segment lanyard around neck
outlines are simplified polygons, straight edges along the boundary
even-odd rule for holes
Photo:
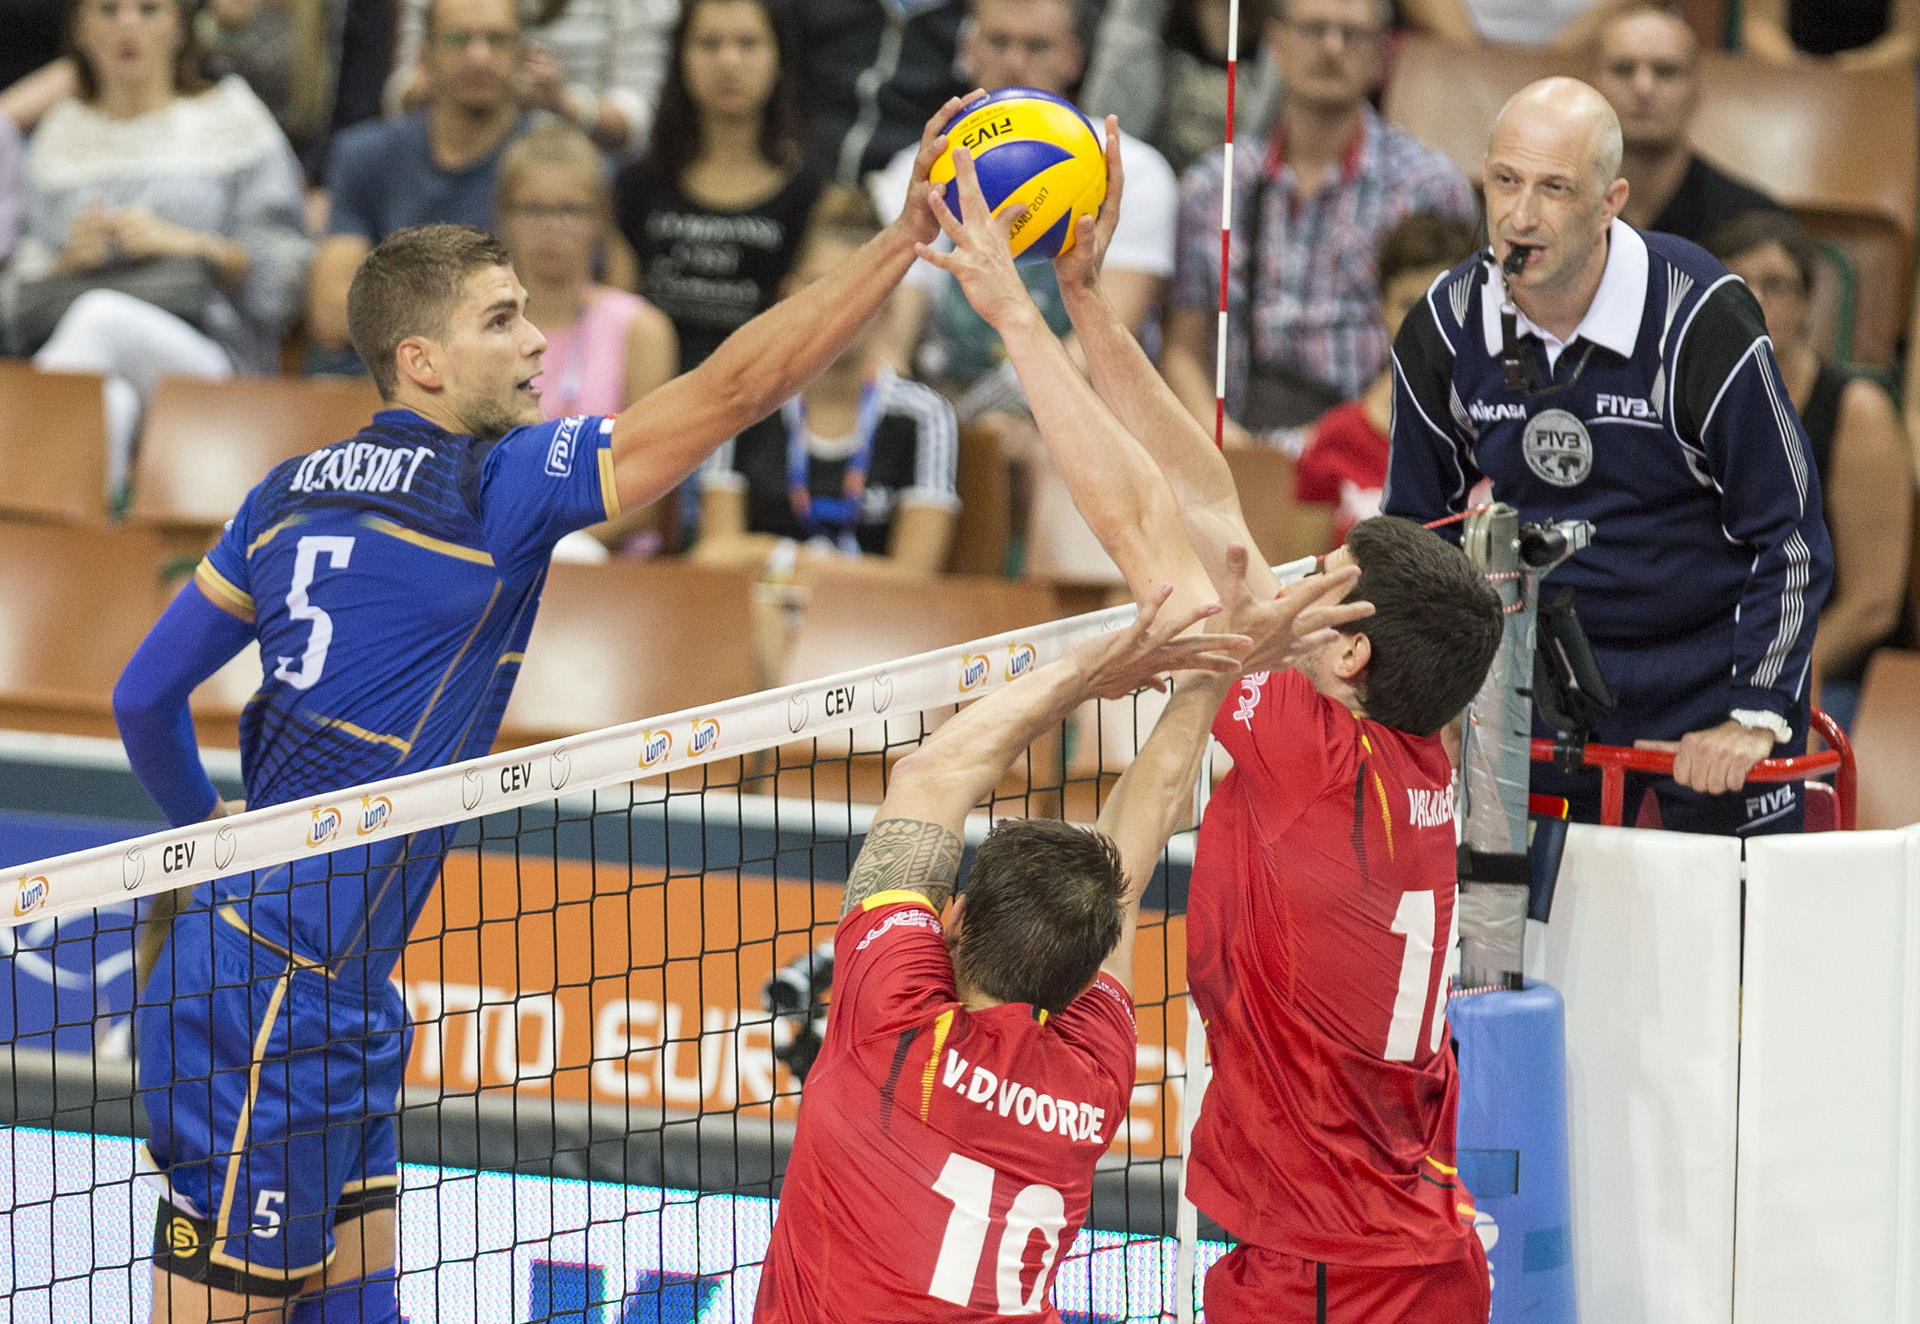
[[[806,407],[802,396],[791,397],[782,408],[787,430],[787,474],[789,493],[794,512],[808,538],[827,536],[849,555],[859,551],[854,531],[859,521],[871,459],[873,442],[880,417],[880,380],[875,376],[862,385],[856,416],[856,448],[847,460],[839,496],[815,496],[810,487],[811,458],[807,445]]]

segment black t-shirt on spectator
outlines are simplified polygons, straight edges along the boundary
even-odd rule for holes
[[[1781,204],[1766,194],[1714,167],[1698,154],[1694,154],[1679,188],[1646,229],[1674,234],[1703,246],[1718,228],[1739,215],[1758,210],[1781,211]]]
[[[0,90],[59,56],[62,52],[67,5],[62,0],[0,0]]]
[[[623,169],[614,186],[614,208],[617,225],[639,258],[642,294],[670,317],[678,334],[681,371],[702,362],[731,332],[779,300],[781,284],[792,267],[809,215],[821,191],[818,178],[804,168],[780,192],[759,206],[736,212],[714,211],[687,198],[676,184],[639,163]]]

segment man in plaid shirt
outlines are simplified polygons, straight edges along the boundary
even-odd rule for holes
[[[1303,425],[1334,404],[1357,396],[1387,363],[1389,346],[1379,318],[1374,253],[1379,238],[1411,212],[1434,212],[1470,223],[1477,221],[1476,199],[1468,180],[1446,157],[1380,120],[1366,99],[1379,84],[1389,0],[1286,0],[1267,34],[1275,60],[1286,76],[1286,95],[1271,137],[1239,144],[1235,152],[1234,219],[1229,294],[1228,444],[1245,444],[1278,427]],[[1180,399],[1211,429],[1214,411],[1213,353],[1218,309],[1222,160],[1217,154],[1194,165],[1182,180],[1175,269],[1165,333],[1163,372]],[[1249,256],[1259,256],[1249,324]]]

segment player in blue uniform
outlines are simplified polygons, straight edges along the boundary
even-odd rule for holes
[[[1677,752],[1674,779],[1628,778],[1628,814],[1651,781],[1667,829],[1742,834],[1799,830],[1803,811],[1797,785],[1744,786],[1759,758],[1803,752],[1809,718],[1807,676],[1814,630],[1833,572],[1817,476],[1752,293],[1699,247],[1670,235],[1638,232],[1617,218],[1629,186],[1618,175],[1621,135],[1614,112],[1593,88],[1564,77],[1534,84],[1512,98],[1494,131],[1485,166],[1491,248],[1441,277],[1405,321],[1394,345],[1395,388],[1386,512],[1426,521],[1461,510],[1480,476],[1525,519],[1592,519],[1595,539],[1547,578],[1549,593],[1568,585],[1602,671],[1620,701],[1593,733],[1604,744],[1650,744]],[[1569,775],[1535,764],[1534,790],[1571,798],[1576,816],[1592,822],[1598,809],[1598,774]],[[1503,280],[1514,302],[1512,345],[1502,321]],[[1512,258],[1519,270],[1508,278],[1494,266]]]
[[[390,236],[365,259],[349,295],[349,329],[388,406],[357,436],[278,466],[252,493],[128,665],[115,692],[115,711],[136,774],[175,825],[225,813],[199,761],[186,701],[192,689],[255,639],[266,676],[240,721],[247,803],[257,808],[484,754],[498,728],[537,609],[551,549],[563,535],[659,498],[721,442],[772,411],[836,356],[938,230],[922,203],[836,272],[744,326],[707,360],[614,418],[574,417],[545,423],[532,387],[546,341],[524,317],[525,294],[497,240],[465,226],[423,226]],[[301,1324],[398,1321],[395,1263],[395,1115],[408,1039],[405,1010],[389,976],[437,877],[452,828],[353,847],[360,821],[315,816],[311,859],[201,885],[158,935],[137,1014],[140,1094],[151,1124],[150,1155],[168,1190],[155,1231],[155,1319],[290,1319]],[[956,99],[927,125],[915,185],[924,187]]]

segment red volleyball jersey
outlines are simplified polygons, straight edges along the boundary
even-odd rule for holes
[[[1006,1004],[975,1013],[961,1007],[939,919],[916,893],[895,891],[877,894],[843,919],[836,935],[834,989],[824,1045],[805,1083],[799,1125],[756,1302],[755,1321],[987,1321],[999,1315],[1033,1313],[1058,1324],[1048,1289],[1089,1208],[1095,1166],[1124,1120],[1134,1078],[1137,1031],[1130,996],[1105,973],[1058,1017],[1040,1019],[1028,1004]]]
[[[1455,935],[1456,866],[1452,784],[1448,760],[1438,737],[1416,738],[1361,717],[1318,693],[1304,675],[1288,671],[1245,675],[1229,694],[1212,728],[1236,763],[1211,800],[1200,831],[1188,900],[1188,978],[1206,1024],[1213,1072],[1193,1138],[1187,1190],[1198,1206],[1242,1240],[1314,1261],[1361,1266],[1437,1263],[1462,1255],[1473,1217],[1472,1198],[1454,1177],[1457,1078],[1445,1020],[1445,963]]]

